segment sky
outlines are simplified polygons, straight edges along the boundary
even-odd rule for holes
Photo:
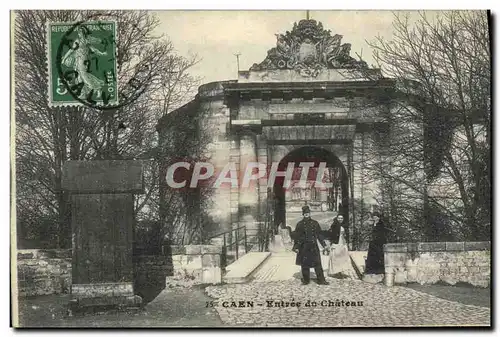
[[[292,29],[294,23],[306,18],[306,11],[155,11],[161,22],[157,32],[167,34],[178,53],[182,55],[197,54],[202,60],[191,70],[192,74],[203,78],[202,83],[232,79],[236,79],[237,71],[236,53],[240,53],[240,70],[248,70],[253,64],[262,62],[267,55],[267,51],[276,45],[276,34],[285,32]],[[335,34],[343,35],[342,43],[352,43],[351,56],[356,57],[355,53],[362,54],[363,59],[370,65],[374,63],[371,50],[366,41],[372,41],[378,35],[388,39],[392,38],[392,29],[393,13],[389,11],[318,11],[310,11],[310,18],[322,22],[324,28]],[[412,16],[419,15],[413,11]]]

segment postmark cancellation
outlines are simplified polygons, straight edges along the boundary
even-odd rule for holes
[[[107,21],[87,21],[74,23],[62,22],[48,22],[47,27],[48,89],[49,106],[77,106],[82,105],[103,106],[117,105],[119,101],[117,77],[117,21],[105,20]]]

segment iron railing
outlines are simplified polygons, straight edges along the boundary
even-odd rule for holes
[[[218,238],[222,238],[221,268],[225,271],[225,268],[228,264],[228,252],[233,252],[232,249],[234,246],[235,260],[239,260],[238,259],[240,255],[239,247],[241,242],[245,243],[244,244],[244,250],[246,255],[249,249],[249,242],[248,238],[256,236],[258,234],[248,235],[247,231],[252,231],[252,229],[247,229],[246,226],[241,226],[209,237],[205,240],[208,244],[211,240]]]

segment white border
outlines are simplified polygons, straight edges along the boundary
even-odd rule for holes
[[[101,9],[103,4],[109,8],[117,8],[138,9],[142,8],[155,9],[299,9],[367,9],[449,9],[451,4],[455,9],[481,9],[494,8],[495,21],[493,38],[498,36],[498,1],[479,0],[473,1],[460,0],[441,2],[433,0],[407,1],[367,1],[353,0],[341,2],[310,0],[306,2],[302,1],[284,1],[254,0],[248,3],[231,1],[176,0],[167,2],[152,1],[110,0],[103,2],[99,0],[88,0],[83,3],[88,8]],[[10,14],[7,10],[9,2],[2,2],[2,5],[6,4],[1,21],[4,25],[0,35],[2,40],[4,63],[0,70],[3,81],[1,93],[4,106],[1,125],[7,128],[11,120],[7,111],[11,111],[7,103],[13,104],[13,100],[10,96],[11,90],[10,73],[6,65],[13,60],[10,50],[10,33],[11,27]],[[10,164],[10,145],[9,132],[0,132],[0,149],[3,159],[0,164],[1,172],[2,214],[10,215],[10,186],[8,178],[11,169]],[[36,9],[49,8],[82,9],[81,3],[52,0],[41,2],[18,0],[13,5],[18,9]],[[1,278],[3,287],[2,297],[3,336],[9,336],[14,335],[14,331],[8,328],[8,320],[10,316],[10,301],[7,291],[10,282],[5,278]],[[221,331],[205,330],[203,331],[165,331],[159,332],[177,336],[197,334],[219,334]],[[457,331],[435,330],[422,330],[418,333],[433,336],[456,336]],[[288,336],[291,331],[259,331],[259,334],[272,336],[281,335]],[[1,270],[8,270],[10,263],[9,252],[4,250]],[[305,334],[325,334],[329,336],[346,334],[344,331],[323,331],[309,332]],[[5,228],[8,233],[0,236],[3,241],[1,245],[6,250],[9,246],[10,228]],[[367,333],[378,333],[377,329],[353,332],[348,335],[363,335]],[[142,334],[145,330],[130,332],[116,332],[112,335],[126,336],[132,333]],[[409,334],[409,331],[387,331],[379,331],[384,334]],[[78,334],[99,334],[100,331],[85,331],[79,330]],[[500,201],[496,200],[493,209],[500,210]],[[495,51],[494,55],[498,57],[498,42],[494,45]],[[494,313],[494,317],[498,325],[498,308]],[[499,259],[499,249],[495,249],[495,258]],[[240,334],[249,332],[232,330],[232,333]],[[494,98],[498,98],[498,86],[496,86]],[[496,150],[496,141],[493,147],[495,155],[499,155]],[[37,337],[44,332],[31,332]],[[493,240],[497,240],[499,230],[496,228],[496,234]],[[60,332],[66,334],[75,332],[66,330]],[[299,330],[300,335],[305,333]],[[9,131],[13,132],[12,126]],[[5,223],[10,223],[10,219]]]
[[[342,10],[346,9],[357,10],[384,10],[407,9],[414,10],[421,9],[434,10],[457,9],[485,9],[493,7],[494,1],[484,0],[471,1],[463,0],[446,1],[424,0],[417,1],[415,0],[403,1],[389,0],[369,1],[365,0],[331,1],[311,0],[307,1],[287,0],[255,0],[246,2],[242,1],[228,0],[212,0],[208,1],[198,0],[184,0],[158,1],[150,0],[142,1],[124,0],[120,1],[116,0],[109,0],[105,2],[98,0],[88,0],[83,3],[79,2],[70,2],[59,0],[52,0],[41,3],[30,0],[18,0],[15,5],[17,9],[113,9],[117,8],[126,9],[166,9],[171,10],[194,9],[214,9],[223,10],[228,9],[251,10],[263,9],[276,10],[335,10],[337,9]]]

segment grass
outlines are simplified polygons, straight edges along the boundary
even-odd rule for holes
[[[458,283],[455,285],[451,285],[439,283],[428,285],[421,285],[417,283],[411,283],[406,285],[406,287],[422,292],[447,300],[469,305],[473,305],[490,308],[491,306],[491,292],[490,288],[482,288],[476,287],[463,283]]]

